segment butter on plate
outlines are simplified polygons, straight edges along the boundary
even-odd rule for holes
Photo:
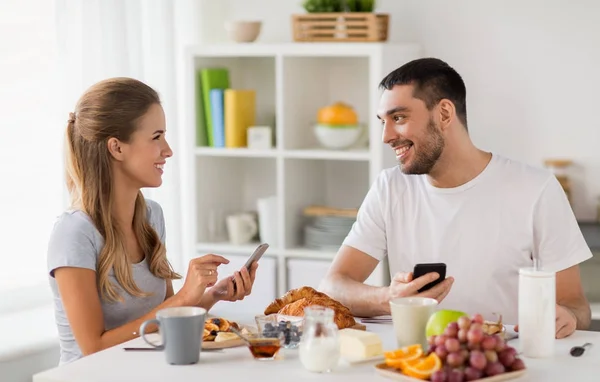
[[[350,363],[355,363],[383,359],[383,348],[381,339],[377,334],[370,332],[348,328],[339,331],[339,335],[341,351],[341,356]]]

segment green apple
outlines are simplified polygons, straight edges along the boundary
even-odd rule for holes
[[[445,330],[449,323],[457,321],[461,316],[469,316],[465,313],[460,311],[450,310],[439,310],[430,316],[426,325],[426,337],[428,338],[435,335],[436,336],[442,334]]]

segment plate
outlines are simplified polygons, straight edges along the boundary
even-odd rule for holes
[[[384,360],[385,358],[384,354],[381,354],[376,356],[365,358],[359,358],[345,357],[347,356],[342,357],[344,361],[345,361],[350,364],[357,364]]]
[[[240,338],[236,339],[234,339],[220,342],[208,341],[203,341],[202,344],[202,349],[218,349],[231,348],[243,346],[245,345],[245,342]]]
[[[353,329],[366,331],[366,325],[357,322],[356,324],[349,328]]]
[[[218,342],[212,341],[202,341],[202,349],[219,349],[232,348],[236,347],[245,346],[245,342],[240,338],[236,338],[238,339],[233,339],[225,341]],[[255,327],[246,325],[239,325],[241,329],[245,329],[250,332],[256,332],[257,330]]]
[[[378,374],[391,379],[399,381],[414,382],[422,382],[423,380],[411,377],[403,374],[396,369],[388,366],[384,363],[381,363],[374,366]],[[483,378],[477,380],[477,382],[497,382],[509,380],[517,378],[525,374],[527,370],[522,370],[505,373],[491,377],[487,377]]]

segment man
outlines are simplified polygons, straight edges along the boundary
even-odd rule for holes
[[[543,268],[556,272],[556,337],[560,338],[589,327],[591,316],[589,305],[582,290],[578,264],[590,258],[591,253],[582,235],[564,191],[552,173],[474,147],[468,134],[465,85],[457,72],[440,59],[426,58],[410,62],[388,74],[379,85],[384,89],[377,114],[383,126],[383,141],[394,150],[399,166],[383,171],[369,191],[360,207],[356,222],[346,238],[321,286],[322,290],[346,305],[358,316],[389,315],[389,299],[415,295],[436,298],[440,303],[440,307],[482,314],[486,319],[495,320],[500,313],[506,323],[517,324],[518,286],[518,268],[532,266],[533,258],[539,259]],[[439,276],[433,272],[413,280],[410,272],[416,263],[445,262],[450,276],[429,291],[417,294],[417,290]],[[379,262],[388,256],[392,279],[390,287],[374,287],[363,284]],[[519,123],[508,119],[506,123]]]

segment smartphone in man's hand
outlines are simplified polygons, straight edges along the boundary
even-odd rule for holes
[[[439,274],[439,278],[431,282],[417,291],[420,293],[428,290],[445,280],[446,276],[446,263],[422,263],[415,265],[413,272],[413,280],[417,279],[417,278],[429,273],[435,272]]]

